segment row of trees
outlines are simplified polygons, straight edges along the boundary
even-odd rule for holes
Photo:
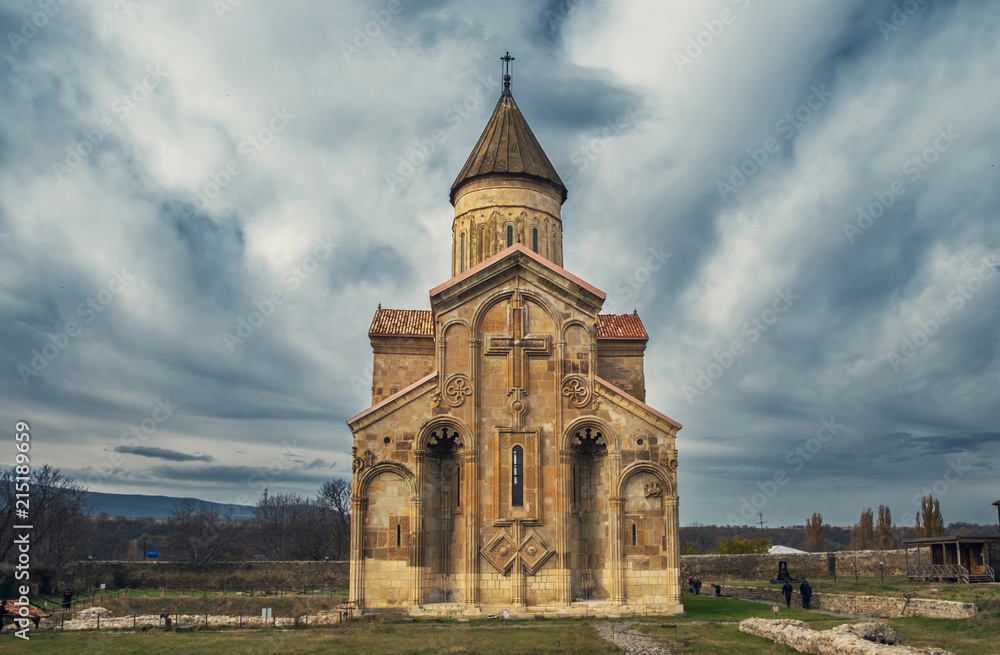
[[[183,501],[174,507],[168,520],[169,531],[166,541],[171,559],[200,563],[234,559],[299,560],[344,559],[349,553],[351,496],[350,482],[341,478],[323,484],[316,498],[308,499],[296,494],[278,494],[261,498],[254,508],[252,520],[240,522],[233,519],[232,513],[222,514],[206,505]]]
[[[893,523],[890,509],[884,505],[879,505],[877,523],[871,508],[866,508],[862,511],[859,522],[851,529],[851,548],[855,550],[868,550],[872,549],[891,550],[898,548],[899,538],[897,528]],[[941,514],[939,500],[930,495],[922,497],[920,511],[915,520],[914,533],[917,538],[942,536],[946,534],[944,521]],[[821,514],[815,512],[805,526],[807,550],[812,553],[826,550],[824,527]]]

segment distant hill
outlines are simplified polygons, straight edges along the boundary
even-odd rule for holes
[[[163,496],[152,496],[132,494],[119,494],[96,492],[87,492],[92,515],[106,513],[111,516],[122,516],[130,518],[140,518],[167,519],[172,509],[183,500],[190,500],[200,505],[205,505],[224,515],[228,508],[232,508],[235,518],[239,520],[245,520],[252,517],[252,507],[244,505],[230,505],[201,500],[194,498],[183,498]]]

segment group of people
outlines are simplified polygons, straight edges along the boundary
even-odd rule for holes
[[[696,595],[700,595],[702,584],[701,580],[696,576],[689,576],[688,580],[689,592]],[[721,586],[714,583],[710,583],[710,587],[714,589],[715,592],[715,596],[721,596]]]
[[[802,607],[806,610],[810,609],[810,605],[812,593],[812,589],[807,580],[804,577],[799,587],[799,589],[802,601]],[[793,587],[790,581],[786,580],[782,588],[783,593],[786,601],[786,607],[790,607],[792,593],[793,591]]]

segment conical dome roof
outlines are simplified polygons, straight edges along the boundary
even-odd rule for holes
[[[451,200],[453,204],[457,190],[468,181],[485,176],[505,176],[534,178],[549,184],[559,192],[563,203],[567,196],[566,188],[535,137],[506,86],[486,127],[461,172],[451,187]]]

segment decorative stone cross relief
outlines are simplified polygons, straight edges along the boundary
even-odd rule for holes
[[[504,355],[506,359],[505,379],[509,398],[507,408],[513,419],[513,429],[520,429],[529,406],[527,400],[527,371],[526,362],[528,356],[548,356],[551,351],[550,336],[533,336],[525,334],[528,323],[527,309],[524,305],[520,292],[515,290],[512,296],[509,308],[509,335],[502,337],[490,337],[485,355]]]

